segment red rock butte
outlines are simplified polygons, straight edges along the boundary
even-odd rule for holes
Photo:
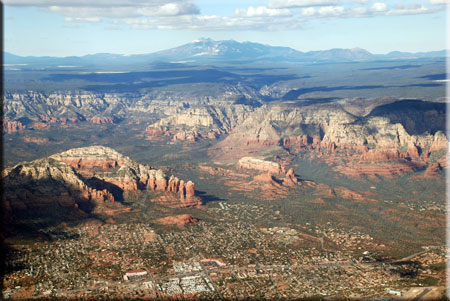
[[[78,148],[72,149],[62,153],[52,155],[51,158],[65,163],[73,167],[81,174],[85,177],[95,177],[111,184],[115,185],[125,191],[149,190],[165,192],[165,193],[177,195],[184,208],[185,207],[201,206],[202,202],[195,194],[195,184],[191,181],[186,182],[174,176],[167,177],[161,169],[153,169],[138,163],[110,148],[102,146],[92,146],[90,147]]]

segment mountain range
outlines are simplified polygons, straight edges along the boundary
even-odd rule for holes
[[[217,41],[210,39],[200,39],[177,47],[157,52],[147,54],[127,55],[104,53],[80,56],[56,57],[44,56],[40,57],[32,56],[18,56],[7,52],[3,53],[4,64],[8,67],[12,65],[34,65],[62,67],[67,67],[117,65],[144,64],[163,62],[174,63],[215,63],[280,62],[342,62],[380,60],[446,57],[446,50],[437,51],[412,53],[408,52],[393,51],[386,54],[373,54],[366,50],[359,48],[346,49],[336,48],[326,50],[303,52],[287,47],[280,47],[248,42],[239,42],[232,40]]]

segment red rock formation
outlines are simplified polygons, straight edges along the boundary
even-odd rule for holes
[[[404,155],[402,154],[397,150],[386,151],[380,150],[375,150],[370,150],[365,152],[361,155],[360,160],[362,162],[385,161],[395,161],[400,159],[404,159]]]
[[[343,198],[350,199],[358,201],[374,201],[372,200],[367,198],[363,195],[362,194],[351,190],[344,187],[336,187],[334,190],[338,196],[339,196]]]
[[[361,176],[380,176],[389,177],[395,175],[402,175],[411,172],[415,171],[419,168],[416,165],[405,160],[405,161],[384,162],[368,163],[360,163],[344,165],[338,166],[333,169],[347,176],[352,177],[358,178]]]
[[[46,123],[42,122],[34,122],[31,127],[34,129],[45,129],[49,127],[50,125]]]
[[[434,151],[438,151],[442,149],[444,149],[448,147],[448,142],[446,137],[444,133],[440,132],[437,132],[434,136],[434,140],[429,150],[430,152]]]
[[[297,186],[299,182],[298,178],[295,176],[294,169],[292,168],[290,168],[286,174],[285,178],[283,180],[283,185],[293,187]]]
[[[46,138],[27,137],[25,137],[23,138],[24,142],[30,143],[43,144],[51,143],[50,142],[50,140]]]
[[[157,177],[155,180],[156,190],[159,191],[166,191],[168,183],[167,184],[167,179],[163,177]]]
[[[28,162],[20,163],[12,169],[4,179],[5,196],[8,206],[12,211],[23,210],[31,210],[34,208],[47,208],[54,211],[54,205],[58,203],[61,208],[71,209],[72,208],[80,214],[81,210],[89,212],[92,208],[115,202],[114,196],[105,189],[99,190],[90,186],[73,168],[61,162],[48,158]],[[48,180],[53,178],[53,182]],[[34,187],[40,187],[36,190]]]
[[[408,149],[406,155],[408,157],[416,159],[420,157],[419,151],[416,145],[412,144]]]
[[[196,196],[188,197],[185,196],[184,199],[181,195],[183,190],[182,190],[178,193],[180,194],[169,193],[165,193],[165,194],[151,200],[151,202],[156,203],[172,208],[184,208],[197,207],[201,207],[203,204],[200,198]]]
[[[188,181],[185,186],[186,190],[186,196],[187,198],[191,197],[195,195],[195,184],[193,182],[189,181]]]
[[[218,133],[214,132],[209,132],[205,135],[207,139],[217,139],[218,135]]]
[[[22,130],[26,128],[26,126],[19,121],[7,121],[3,126],[3,131],[7,133],[14,133],[20,130]]]
[[[146,139],[149,140],[158,140],[162,138],[163,137],[168,137],[172,134],[170,132],[166,130],[158,129],[151,127],[147,127],[146,130]]]
[[[195,194],[195,185],[192,181],[185,182],[173,176],[167,178],[162,170],[151,169],[146,166],[137,163],[115,151],[112,149],[100,146],[92,146],[92,147],[73,149],[63,153],[52,155],[52,158],[65,163],[73,167],[85,177],[89,178],[94,176],[108,184],[114,185],[125,191],[135,191],[148,189],[154,191],[166,192],[166,194],[176,195],[180,204],[174,206],[181,207],[201,206],[202,202]],[[170,200],[166,204],[172,204],[172,198],[165,198]]]
[[[272,174],[272,173],[268,172],[270,173],[265,173],[258,175],[253,178],[253,182],[256,183],[261,183],[270,184],[276,186],[280,186],[282,185],[278,183]]]
[[[94,117],[90,119],[91,122],[95,124],[114,124],[115,122],[114,118],[110,117]]]
[[[442,168],[439,162],[434,162],[436,163],[431,163],[427,168],[424,173],[425,176],[432,176],[440,174],[442,172]]]
[[[194,224],[199,222],[199,220],[191,215],[189,214],[181,214],[183,215],[169,216],[167,217],[154,220],[155,223],[166,225],[175,225],[179,227],[182,227],[189,224]]]
[[[327,154],[331,154],[336,152],[336,144],[333,142],[331,143],[326,144],[327,152]]]
[[[271,161],[264,160],[252,157],[242,157],[238,162],[238,167],[242,169],[252,169],[262,171],[266,171],[277,174],[281,174],[285,172],[283,168],[279,163]]]
[[[180,185],[180,181],[179,179],[172,176],[169,179],[167,189],[168,192],[172,192],[175,193],[179,191]]]
[[[176,133],[173,137],[173,141],[190,141],[192,142],[197,141],[199,137],[199,133],[195,131],[191,132],[188,132],[183,131]]]
[[[178,192],[180,196],[181,201],[182,200],[186,199],[186,188],[185,184],[183,180],[181,180],[179,184],[179,190]]]

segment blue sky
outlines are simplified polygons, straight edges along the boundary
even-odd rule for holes
[[[136,54],[153,52],[181,45],[201,37],[223,40],[232,39],[242,42],[248,41],[279,46],[287,46],[301,51],[361,47],[373,53],[386,53],[394,50],[414,52],[445,49],[446,0],[421,0],[393,1],[371,0],[261,0],[254,1],[236,0],[167,0],[4,0],[4,50],[18,55],[51,56],[64,56],[103,53]]]

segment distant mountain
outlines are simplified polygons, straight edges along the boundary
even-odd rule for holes
[[[73,56],[67,57],[38,57],[30,56],[24,57],[4,52],[4,64],[10,65],[17,64],[37,65],[49,67],[80,67],[137,65],[166,62],[173,63],[201,63],[206,64],[213,63],[217,64],[224,63],[255,62],[261,61],[266,62],[342,62],[383,59],[404,59],[442,57],[446,56],[445,50],[439,51],[413,53],[394,51],[384,55],[377,55],[361,48],[343,49],[338,48],[327,50],[303,52],[287,47],[279,47],[249,42],[238,42],[233,40],[215,41],[211,39],[199,39],[187,44],[154,53],[135,55],[126,55],[103,53],[88,55],[77,57]]]
[[[392,51],[385,55],[383,55],[383,57],[388,58],[395,58],[399,59],[404,58],[406,59],[411,58],[417,58],[438,57],[446,57],[446,50],[440,50],[440,51],[420,52],[412,53],[408,52]]]
[[[348,49],[334,48],[334,49],[318,51],[311,51],[306,53],[305,56],[316,59],[321,60],[347,60],[351,61],[356,60],[365,60],[374,59],[375,55],[364,49],[358,48]]]
[[[206,59],[213,60],[261,60],[274,59],[295,60],[303,57],[303,53],[288,47],[279,47],[260,44],[256,43],[246,42],[241,43],[233,40],[217,41],[210,39],[199,39],[187,44],[174,48],[154,53],[158,58],[163,58],[172,59],[176,58],[180,60],[202,60]]]

